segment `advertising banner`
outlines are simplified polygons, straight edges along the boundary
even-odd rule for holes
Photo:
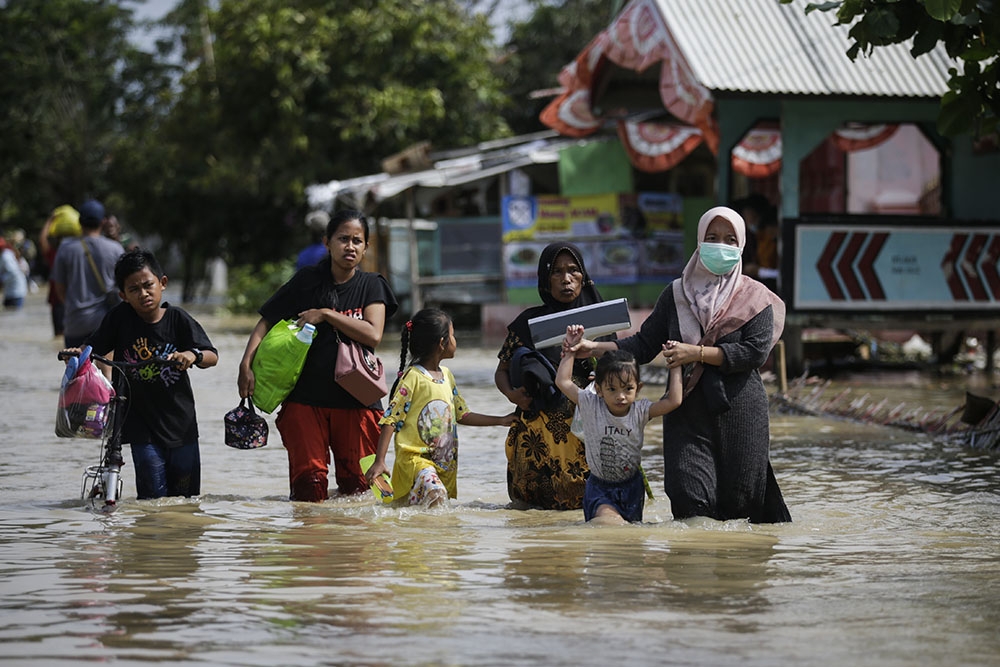
[[[567,197],[551,195],[527,196],[507,196],[503,200],[504,275],[508,288],[529,287],[537,285],[537,262],[543,248],[553,241],[566,240],[578,246],[593,280],[599,285],[629,285],[645,280],[660,282],[680,274],[684,264],[681,198],[675,195],[654,193],[626,194],[610,194]]]

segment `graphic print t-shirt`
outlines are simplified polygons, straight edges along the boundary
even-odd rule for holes
[[[396,312],[397,302],[386,280],[379,274],[358,271],[349,281],[336,286],[334,299],[330,299],[323,293],[321,267],[312,266],[301,270],[279,289],[259,310],[262,317],[272,325],[283,319],[295,320],[301,312],[315,308],[335,308],[340,313],[362,320],[364,308],[371,303],[382,302],[386,307],[386,321]],[[286,400],[315,407],[354,409],[365,407],[335,381],[335,370],[339,344],[337,334],[327,322],[321,322],[316,327],[316,332],[298,381]],[[381,410],[381,400],[370,406]]]
[[[140,444],[153,443],[173,447],[196,442],[199,436],[193,394],[188,373],[171,366],[161,366],[151,363],[124,370],[128,380],[125,392],[128,398],[122,442]],[[111,310],[88,341],[97,354],[104,355],[113,350],[116,360],[139,363],[166,356],[173,352],[195,349],[216,351],[201,325],[182,309],[163,304],[164,313],[159,322],[152,324],[143,321],[127,303],[122,303]]]
[[[451,498],[457,497],[457,474],[458,420],[468,412],[467,404],[458,392],[452,372],[442,365],[443,378],[437,381],[422,367],[415,365],[407,369],[397,386],[380,424],[393,426],[395,433],[395,458],[392,477],[395,499],[405,498],[412,488],[417,475],[423,468],[434,467]]]
[[[628,414],[620,418],[611,414],[602,398],[595,393],[585,390],[578,393],[577,417],[581,420],[587,460],[592,474],[603,480],[613,483],[627,481],[639,471],[644,428],[649,419],[649,409],[652,403],[649,399],[639,398],[632,405]]]

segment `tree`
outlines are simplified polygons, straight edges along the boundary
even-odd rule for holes
[[[938,131],[947,136],[971,132],[981,135],[997,131],[1000,113],[1000,10],[997,0],[844,0],[836,2],[810,3],[805,12],[836,10],[837,24],[850,25],[849,35],[854,40],[846,54],[853,60],[861,54],[868,55],[877,47],[912,40],[911,55],[915,58],[930,51],[939,43],[943,43],[949,56],[961,62],[962,70],[949,69],[949,91],[942,96],[938,125]],[[794,0],[780,0],[784,5]]]
[[[303,237],[294,234],[304,213],[304,187],[316,182],[377,172],[381,159],[419,140],[429,140],[438,147],[453,147],[510,133],[499,113],[503,100],[499,81],[492,72],[489,26],[453,0],[429,0],[418,4],[404,0],[222,0],[214,11],[198,0],[185,0],[171,16],[186,69],[170,113],[133,153],[157,157],[153,163],[131,165],[132,189],[144,183],[145,208],[156,227],[189,256],[198,257],[222,244],[230,261],[257,265],[291,254]],[[206,39],[202,32],[210,25],[212,34]]]
[[[317,182],[377,172],[383,158],[423,139],[445,149],[510,134],[500,112],[506,100],[493,66],[494,50],[488,21],[457,0],[180,0],[165,24],[168,31],[153,53],[144,53],[127,41],[135,25],[130,11],[109,0],[0,0],[0,223],[24,217],[41,223],[53,206],[96,194],[173,265],[171,249],[180,251],[185,298],[190,298],[207,259],[222,254],[233,264],[258,265],[291,256],[304,239],[305,186]]]
[[[81,0],[8,0],[0,14],[0,162],[0,223],[37,230],[53,208],[64,203],[77,204],[87,196],[113,199],[113,168],[108,159],[119,137],[147,115],[157,86],[166,85],[165,70],[149,55],[138,51],[127,39],[134,26],[132,12],[116,3]]]
[[[557,77],[563,67],[574,60],[585,45],[610,23],[620,2],[612,0],[563,0],[557,3],[543,0],[531,0],[534,10],[529,20],[511,25],[511,33],[498,69],[506,84],[506,92],[512,103],[506,115],[511,128],[519,134],[545,129],[539,120],[539,114],[552,98],[543,94],[533,99],[532,93],[549,90],[558,86]]]

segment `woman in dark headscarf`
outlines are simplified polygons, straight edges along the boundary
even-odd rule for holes
[[[525,386],[515,386],[511,378],[512,367],[527,349],[534,349],[528,325],[529,319],[600,302],[602,298],[587,273],[580,250],[572,244],[561,242],[548,245],[541,253],[538,268],[538,289],[543,305],[527,309],[508,325],[508,333],[498,357],[499,362],[495,375],[496,386],[518,409],[518,420],[511,426],[506,443],[508,492],[512,501],[536,508],[568,510],[581,508],[587,468],[583,443],[570,432],[574,406],[560,394],[545,407],[540,407],[540,397],[532,395]],[[587,386],[593,367],[593,359],[578,359],[574,365],[573,380],[580,387]],[[554,367],[559,365],[560,349],[559,344],[536,351]],[[613,336],[598,340],[612,340]]]

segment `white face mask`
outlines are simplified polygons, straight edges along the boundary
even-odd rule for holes
[[[699,248],[700,260],[707,270],[716,275],[726,275],[739,263],[742,251],[739,247],[726,244],[702,242]]]

